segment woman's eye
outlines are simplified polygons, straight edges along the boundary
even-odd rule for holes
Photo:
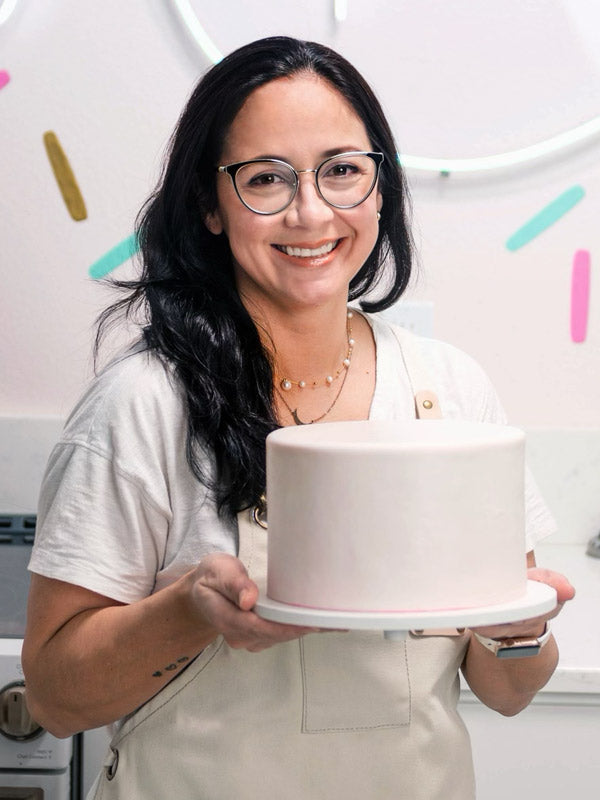
[[[281,177],[271,173],[272,174],[263,174],[253,177],[250,182],[251,184],[260,185],[266,185],[273,184],[281,180]]]
[[[359,171],[356,165],[349,163],[337,163],[330,166],[326,171],[323,177],[330,178],[342,178],[355,176]]]
[[[265,188],[279,186],[283,184],[289,185],[291,181],[290,176],[277,172],[272,171],[268,172],[261,172],[248,178],[247,183],[248,187],[260,189],[261,188]]]

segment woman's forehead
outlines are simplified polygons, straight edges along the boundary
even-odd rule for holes
[[[260,157],[289,157],[293,153],[305,152],[310,154],[342,149],[367,149],[370,145],[364,124],[352,106],[338,89],[320,76],[307,72],[288,77],[275,79],[255,89],[248,97],[232,122],[224,142],[223,155],[238,160]]]

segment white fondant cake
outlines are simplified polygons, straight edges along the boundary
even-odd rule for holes
[[[372,421],[328,423],[278,429],[267,438],[268,570],[267,597],[278,602],[310,608],[362,612],[394,612],[470,608],[517,600],[527,593],[524,511],[524,433],[518,429],[497,425],[446,420],[402,422]]]

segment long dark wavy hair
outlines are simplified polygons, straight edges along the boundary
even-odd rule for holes
[[[378,239],[369,257],[349,285],[349,300],[356,300],[379,286],[378,297],[359,302],[364,311],[380,311],[393,304],[407,287],[411,269],[411,239],[407,218],[407,194],[394,139],[376,96],[356,69],[339,54],[320,44],[283,37],[269,37],[241,47],[209,70],[197,84],[173,133],[158,186],[139,213],[136,228],[143,268],[138,281],[111,281],[127,293],[99,316],[95,355],[105,332],[121,315],[141,315],[145,345],[172,365],[186,395],[188,415],[187,459],[196,477],[215,493],[220,514],[232,514],[259,501],[265,487],[265,437],[278,426],[274,410],[272,364],[257,331],[236,290],[230,248],[225,234],[212,235],[203,221],[217,207],[216,168],[229,127],[251,91],[270,81],[304,72],[313,73],[328,81],[348,101],[364,124],[373,150],[385,153],[379,180],[383,201]],[[212,454],[210,468],[206,468],[206,453]]]

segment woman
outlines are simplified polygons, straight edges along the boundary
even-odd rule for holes
[[[397,341],[387,325],[358,312],[348,316],[347,303],[377,289],[379,299],[360,300],[364,311],[379,311],[398,299],[410,275],[410,239],[404,215],[405,192],[392,135],[372,90],[344,59],[323,46],[279,37],[244,46],[211,69],[198,85],[179,122],[161,183],[146,207],[138,227],[145,270],[118,308],[144,310],[142,341],[100,375],[73,412],[52,455],[41,494],[24,659],[30,709],[39,722],[59,736],[126,718],[113,740],[107,766],[92,794],[97,797],[315,798],[336,796],[353,797],[469,798],[474,794],[468,739],[456,711],[459,667],[480,699],[507,715],[521,710],[552,674],[558,653],[545,623],[573,593],[564,577],[534,569],[533,551],[527,555],[532,577],[556,587],[560,606],[546,617],[449,636],[413,637],[406,643],[384,642],[380,634],[334,633],[267,622],[252,612],[264,566],[264,538],[246,510],[260,504],[265,482],[264,437],[279,425],[415,415]],[[438,342],[420,345],[448,416],[501,422],[502,413],[484,375],[468,357]],[[544,645],[535,658],[501,661],[487,648],[484,637],[542,636]],[[543,506],[531,487],[528,492],[528,547],[552,530]]]

